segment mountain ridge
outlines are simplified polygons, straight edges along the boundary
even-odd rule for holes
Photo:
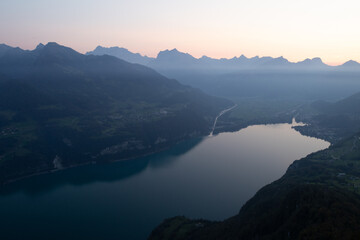
[[[111,55],[119,58],[132,63],[136,63],[144,65],[147,65],[153,58],[148,57],[142,55],[138,53],[133,53],[128,50],[128,49],[120,47],[110,47],[108,48],[100,46],[97,46],[93,51],[89,51],[85,54],[88,55],[102,55],[106,54],[107,55]]]
[[[94,50],[86,52],[85,55],[111,55],[115,56],[119,58],[125,58],[120,56],[116,56],[116,53],[112,53],[111,50],[115,50],[116,51],[120,50],[127,54],[137,56],[137,57],[146,59],[146,61],[141,60],[143,63],[129,61],[129,62],[142,64],[145,65],[150,61],[154,60],[158,57],[160,53],[174,52],[174,50],[179,53],[188,55],[192,57],[193,59],[198,60],[202,59],[222,61],[226,61],[245,60],[243,59],[255,61],[262,59],[265,63],[265,60],[276,60],[283,59],[292,64],[301,64],[305,63],[307,64],[311,62],[318,64],[322,64],[332,68],[340,67],[350,65],[358,66],[360,63],[354,60],[349,60],[342,64],[334,66],[329,65],[323,62],[320,57],[307,58],[303,60],[292,62],[288,60],[282,56],[278,57],[262,56],[263,57],[257,56],[259,55],[249,58],[242,54],[238,57],[235,56],[231,58],[217,58],[209,57],[205,55],[199,58],[197,58],[188,53],[179,51],[178,48],[161,50],[157,55],[157,57],[150,57],[137,53],[129,51],[127,48],[115,46],[109,47],[105,47],[98,45]],[[0,53],[3,48],[18,48],[24,51],[30,51],[28,50],[24,50],[18,47],[12,47],[4,43],[0,43]],[[41,42],[36,48],[44,46]]]
[[[238,57],[234,56],[233,58],[214,58],[204,55],[199,58],[197,58],[188,53],[179,51],[177,48],[163,50],[159,52],[155,58],[132,52],[125,48],[116,46],[112,47],[104,47],[100,45],[93,50],[86,52],[86,55],[111,55],[129,62],[145,65],[156,69],[173,68],[199,68],[201,69],[222,68],[234,70],[261,69],[279,69],[300,70],[302,69],[315,70],[356,71],[360,71],[360,63],[353,60],[350,60],[342,64],[335,66],[331,66],[324,63],[321,58],[317,57],[311,58],[307,58],[301,61],[292,62],[282,56],[278,57],[262,56],[264,57],[256,56],[249,58],[243,55],[243,54]],[[3,43],[0,46],[0,56],[7,50],[15,48]],[[45,46],[40,44],[35,49]],[[179,63],[186,65],[184,66],[179,66]],[[26,52],[30,50],[22,50]]]
[[[205,55],[199,58],[197,58],[188,53],[182,52],[175,48],[170,50],[168,49],[160,51],[155,58],[149,58],[145,56],[147,60],[145,64],[154,68],[167,68],[184,67],[184,66],[178,66],[179,63],[185,64],[185,66],[194,68],[193,64],[201,68],[210,68],[215,66],[219,68],[222,67],[229,67],[242,69],[278,67],[302,68],[314,68],[328,70],[328,69],[339,70],[344,70],[343,68],[351,62],[353,67],[356,66],[357,61],[350,60],[343,64],[336,66],[331,66],[324,63],[321,58],[317,57],[304,59],[304,60],[296,62],[291,62],[282,56],[278,57],[273,57],[265,56],[261,57],[257,56],[249,58],[243,55],[231,58],[212,58]],[[103,47],[98,46],[97,48],[87,53],[88,54],[102,54]],[[106,53],[107,54],[119,57],[116,53],[110,51],[119,47],[110,47]],[[139,53],[133,53],[124,48],[121,49],[124,49],[130,54],[141,56]],[[174,63],[170,62],[174,60]],[[139,61],[134,63],[140,63]],[[163,66],[162,64],[167,64]],[[144,61],[141,62],[144,64]],[[96,50],[100,48],[100,50]]]

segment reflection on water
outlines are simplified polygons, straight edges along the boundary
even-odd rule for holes
[[[184,142],[167,151],[138,159],[110,164],[85,166],[51,174],[34,177],[3,188],[0,197],[0,215],[3,221],[0,227],[3,236],[7,237],[12,236],[18,239],[64,239],[68,238],[107,239],[145,239],[152,229],[165,218],[177,215],[185,215],[189,217],[220,220],[237,213],[242,205],[263,186],[281,177],[292,162],[310,153],[328,147],[329,143],[318,139],[306,137],[292,129],[293,124],[264,125],[252,126],[234,133],[222,133],[218,135]],[[17,231],[20,226],[23,231]]]
[[[149,167],[152,168],[170,167],[173,162],[175,161],[177,156],[189,151],[199,143],[200,143],[202,139],[192,139],[176,146],[169,151],[162,152],[148,156],[142,157],[135,160],[121,161],[108,164],[97,164],[68,169],[50,174],[37,176],[20,181],[4,187],[0,189],[0,196],[5,195],[19,191],[22,191],[27,194],[40,194],[50,190],[53,190],[64,185],[84,185],[96,182],[111,182],[125,179],[140,173]]]

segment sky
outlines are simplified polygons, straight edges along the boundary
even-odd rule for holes
[[[196,57],[207,56],[217,58],[231,58],[243,54],[248,57],[261,56],[284,57],[293,62],[300,61],[306,58],[321,57],[325,63],[332,65],[341,64],[351,59],[360,62],[360,33],[359,29],[360,19],[360,1],[353,0],[207,0],[18,0],[0,0],[0,42],[25,49],[34,49],[38,43],[56,42],[70,47],[82,53],[92,50],[99,45],[108,47],[113,46],[125,47],[131,51],[154,57],[162,50],[176,48],[180,51],[189,53]]]

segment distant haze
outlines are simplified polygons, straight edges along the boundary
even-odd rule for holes
[[[360,19],[360,2],[353,0],[335,0],[331,1],[319,0],[292,1],[288,0],[255,0],[251,1],[239,0],[199,0],[195,1],[185,0],[180,1],[148,0],[38,0],[1,0],[0,5],[0,42],[26,49],[34,49],[39,42],[55,41],[71,47],[83,53],[92,49],[99,45],[106,46],[121,46],[154,58],[160,50],[177,48],[181,51],[190,53],[198,58],[204,55],[216,58],[224,57],[229,58],[243,54],[249,57],[260,56],[284,57],[293,62],[301,61],[307,58],[321,57],[326,64],[339,65],[350,59],[360,62],[360,32],[356,29]]]

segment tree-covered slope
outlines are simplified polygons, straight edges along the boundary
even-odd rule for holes
[[[304,106],[297,110],[297,119],[307,123],[307,125],[302,127],[297,127],[297,130],[306,135],[322,138],[334,143],[335,142],[348,137],[352,135],[356,132],[360,131],[360,93],[358,93],[334,103],[322,101],[318,101]]]

